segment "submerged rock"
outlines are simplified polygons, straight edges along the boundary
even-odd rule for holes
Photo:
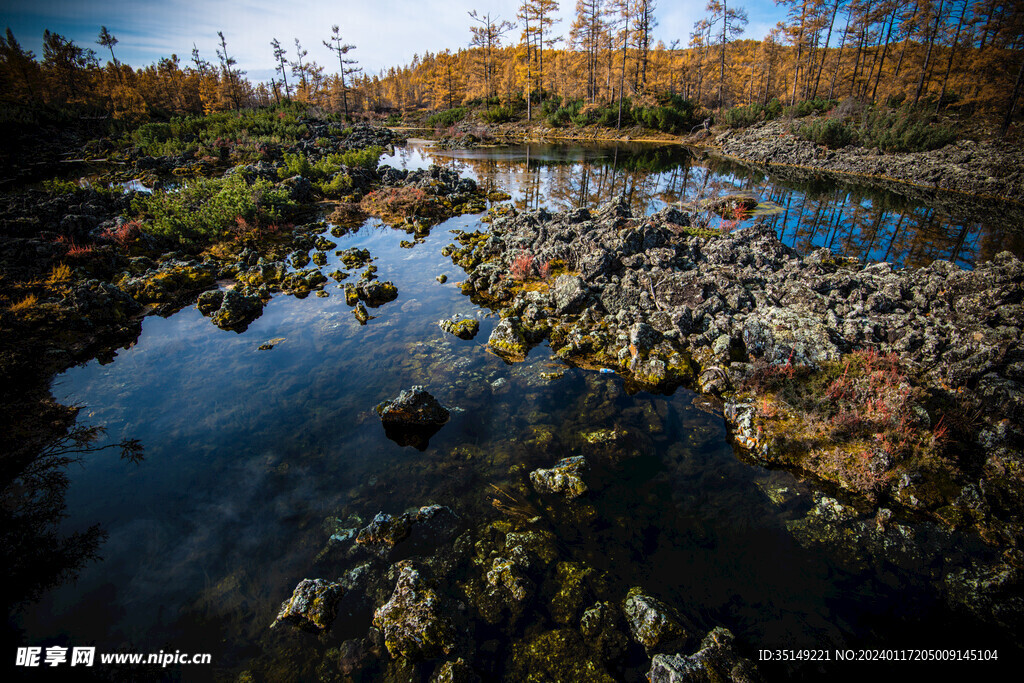
[[[409,561],[402,561],[393,566],[398,573],[395,589],[390,599],[375,611],[372,623],[383,632],[386,648],[393,657],[403,657],[410,660],[430,659],[453,651],[456,643],[456,632],[447,607],[447,602],[434,590]]]
[[[570,499],[583,495],[588,489],[587,485],[582,478],[582,473],[588,469],[588,464],[584,456],[572,456],[558,461],[554,467],[549,469],[538,469],[530,472],[530,480],[537,491],[543,493],[559,493]]]
[[[304,579],[296,586],[291,597],[284,602],[271,628],[275,628],[281,623],[291,623],[305,630],[322,631],[329,627],[335,616],[336,603],[344,593],[342,586],[324,579]]]
[[[657,654],[652,659],[648,679],[650,683],[755,683],[763,680],[753,663],[741,656],[733,646],[734,635],[726,629],[720,627],[712,630],[702,641],[700,650],[690,656]]]

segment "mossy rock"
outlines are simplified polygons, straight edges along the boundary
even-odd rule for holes
[[[524,683],[548,683],[555,681],[562,683],[613,683],[616,679],[609,674],[602,664],[591,659],[589,650],[581,637],[574,629],[559,629],[545,632],[513,645],[511,657],[503,680]]]
[[[479,322],[471,318],[467,318],[456,321],[448,320],[439,321],[439,325],[442,330],[451,334],[461,339],[468,340],[473,339],[479,331]]]

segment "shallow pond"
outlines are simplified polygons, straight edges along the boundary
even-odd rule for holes
[[[105,365],[94,361],[56,377],[52,391],[59,401],[84,405],[79,420],[108,428],[108,439],[139,438],[147,449],[142,463],[128,464],[111,452],[92,454],[68,470],[66,534],[100,524],[109,534],[96,560],[25,612],[21,624],[27,644],[96,645],[99,650],[212,652],[215,669],[179,671],[185,678],[232,677],[268,646],[268,626],[296,583],[307,575],[338,521],[434,503],[447,505],[473,523],[502,515],[489,504],[494,488],[508,486],[512,466],[547,467],[566,455],[614,452],[611,477],[588,497],[593,510],[585,526],[553,525],[567,554],[604,572],[614,593],[638,584],[683,611],[703,628],[730,627],[750,657],[760,648],[913,647],[1012,647],[945,603],[940,589],[947,572],[987,553],[979,541],[907,520],[899,549],[815,527],[821,491],[793,476],[744,463],[732,452],[720,412],[684,389],[667,396],[632,392],[619,376],[565,367],[541,345],[522,364],[508,365],[484,347],[496,317],[471,302],[456,286],[461,274],[440,252],[451,240],[450,229],[480,229],[479,215],[448,220],[410,250],[398,244],[409,236],[373,221],[333,241],[372,252],[380,279],[396,283],[399,299],[372,310],[369,323],[360,325],[332,280],[328,298],[276,296],[243,334],[221,331],[191,306],[167,318],[147,317],[139,341]],[[442,152],[415,141],[383,162],[413,168],[442,162],[512,194],[516,206],[560,209],[626,194],[637,210],[650,212],[681,199],[739,192],[755,194],[788,243],[802,251],[828,244],[865,259],[887,258],[913,264],[942,256],[966,265],[1009,246],[992,226],[969,223],[880,190],[775,183],[739,165],[696,159],[680,148],[638,146],[546,146]],[[411,385],[425,385],[454,415],[422,451],[387,439],[373,407]],[[467,342],[441,332],[436,322],[455,313],[481,319],[480,334]],[[315,663],[328,645],[311,635],[299,657]],[[818,667],[768,665],[767,673],[816,676]],[[369,623],[335,625],[358,634]],[[339,266],[332,249],[323,273]],[[832,667],[839,678],[855,671]]]

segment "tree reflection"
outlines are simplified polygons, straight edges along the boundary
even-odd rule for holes
[[[58,528],[66,516],[65,497],[69,482],[67,467],[81,461],[86,454],[119,447],[123,459],[137,464],[143,457],[143,445],[133,438],[106,445],[97,445],[104,432],[103,427],[78,424],[79,407],[66,407],[47,396],[35,401],[7,402],[4,413],[5,453],[0,459],[0,539],[4,592],[7,596],[9,613],[39,598],[44,592],[73,579],[85,564],[98,558],[98,549],[107,534],[96,524],[83,531],[64,533]]]
[[[805,254],[822,247],[867,262],[888,261],[898,266],[919,267],[941,258],[968,267],[1005,249],[1024,254],[1024,240],[1015,226],[1024,220],[1019,207],[1002,207],[961,196],[906,187],[906,193],[894,191],[894,187],[818,174],[799,169],[772,169],[770,176],[758,167],[693,152],[682,146],[629,143],[574,144],[560,145],[530,143],[511,148],[438,151],[426,146],[418,150],[434,163],[472,173],[484,188],[511,191],[516,208],[560,210],[596,205],[623,196],[637,215],[649,214],[671,204],[689,206],[700,199],[738,193],[756,196],[762,204],[754,216],[769,222],[787,245]]]

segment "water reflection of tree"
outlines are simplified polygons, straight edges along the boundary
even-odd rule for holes
[[[1007,246],[1018,253],[1024,252],[1024,237],[1002,237],[999,231],[987,228],[969,212],[954,213],[884,188],[845,182],[817,174],[795,171],[769,176],[757,168],[716,157],[698,158],[680,146],[648,146],[622,143],[590,146],[530,144],[499,155],[471,154],[457,161],[460,168],[472,171],[486,189],[503,188],[516,192],[516,207],[532,211],[543,205],[556,210],[598,205],[616,197],[624,197],[636,214],[649,213],[663,204],[682,203],[738,191],[755,196],[779,208],[765,217],[786,244],[805,254],[823,246],[865,262],[883,260],[914,267],[928,264],[935,259],[945,259],[968,267],[975,260],[989,258]],[[451,166],[453,158],[435,153],[434,161]]]
[[[141,461],[143,448],[139,442],[131,439],[108,445],[96,445],[104,431],[101,427],[82,425],[77,422],[79,408],[60,405],[48,396],[37,400],[5,401],[2,425],[5,436],[4,453],[0,460],[0,539],[4,592],[8,600],[8,609],[13,610],[37,599],[46,591],[72,579],[85,564],[98,557],[98,549],[106,534],[97,524],[85,530],[66,534],[59,530],[60,523],[66,517],[65,496],[69,481],[66,469],[87,454],[110,448],[120,448],[123,458],[135,462]]]

